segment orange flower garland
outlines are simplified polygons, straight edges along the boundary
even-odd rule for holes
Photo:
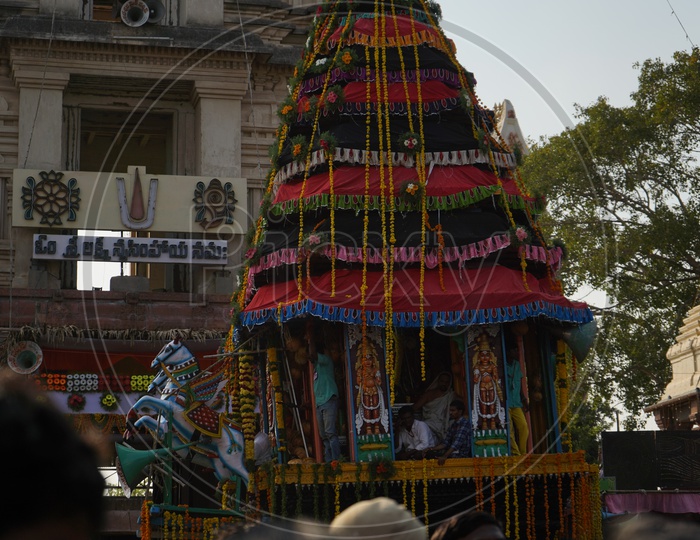
[[[142,502],[140,518],[141,517],[140,531],[142,540],[151,540],[150,512],[150,508],[153,502],[145,499]]]

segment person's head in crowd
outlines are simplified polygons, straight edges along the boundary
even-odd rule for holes
[[[415,418],[413,407],[410,405],[405,405],[399,409],[398,414],[399,423],[404,429],[409,430],[412,428]]]
[[[613,535],[614,540],[697,540],[700,536],[700,524],[693,522],[681,521],[676,518],[657,515],[648,515],[640,514],[619,527],[617,534]]]
[[[313,522],[286,519],[268,522],[261,522],[253,523],[245,522],[233,523],[222,527],[219,532],[217,540],[319,540],[328,537],[328,526]]]
[[[104,479],[98,468],[98,452],[74,431],[64,416],[48,402],[46,396],[40,393],[25,380],[7,371],[0,373],[0,475],[3,484],[0,493],[0,507],[2,511],[0,522],[0,540],[87,540],[98,537],[102,520]]]
[[[471,511],[456,515],[443,523],[435,530],[430,540],[503,540],[506,538],[502,530],[501,525],[497,519],[489,513],[477,511]]]
[[[358,537],[381,540],[427,540],[426,526],[417,519],[403,506],[392,499],[383,497],[357,502],[343,511],[330,524],[330,536],[334,538],[349,538]]]

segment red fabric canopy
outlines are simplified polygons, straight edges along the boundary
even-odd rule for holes
[[[410,18],[403,16],[385,17],[375,21],[375,18],[360,18],[354,21],[352,30],[357,33],[378,37],[384,36],[388,39],[394,39],[397,37],[410,37],[415,33],[428,32],[439,38],[439,34],[434,27],[418,21],[414,20],[412,25]],[[336,43],[343,33],[345,27],[339,26],[330,37],[329,42]]]
[[[522,272],[497,265],[473,269],[459,269],[445,268],[443,274],[444,290],[441,286],[438,269],[424,272],[424,310],[427,326],[466,324],[471,319],[475,322],[503,322],[541,315],[568,322],[588,322],[593,317],[585,304],[570,301],[558,293],[551,291],[547,279],[539,281],[527,273],[528,292],[524,287]],[[286,319],[307,313],[331,320],[354,322],[361,310],[362,269],[336,270],[335,296],[331,297],[331,273],[302,280],[303,290],[299,297],[296,280],[267,285],[260,288],[244,311],[245,324],[258,324],[272,318]],[[392,295],[393,311],[401,326],[415,326],[419,325],[420,301],[420,269],[413,268],[395,271]],[[369,324],[382,325],[385,312],[383,274],[378,272],[367,272],[367,290],[365,303]]]
[[[483,171],[472,165],[446,167],[436,166],[429,174],[426,189],[426,196],[447,196],[471,190],[480,187],[493,187],[499,183],[494,173]],[[281,185],[272,204],[276,204],[290,200],[298,200],[304,185],[303,197],[330,193],[328,171],[309,177],[305,183],[297,182]],[[364,196],[365,184],[365,166],[341,167],[334,171],[334,195],[344,195]],[[392,172],[395,196],[399,196],[399,191],[403,183],[409,181],[419,182],[416,168],[394,167]],[[370,167],[369,189],[368,196],[381,196],[379,167]],[[508,178],[502,178],[500,182],[508,195],[522,196],[514,181]],[[385,185],[389,183],[389,175],[385,168]]]

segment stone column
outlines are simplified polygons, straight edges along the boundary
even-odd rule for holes
[[[18,142],[18,168],[50,170],[60,170],[62,161],[62,118],[63,92],[69,81],[69,74],[33,71],[14,72],[14,80],[20,90]],[[12,287],[31,287],[29,280],[29,272],[32,253],[32,229],[24,228],[14,228],[15,268]]]
[[[224,25],[224,4],[223,0],[180,0],[180,26],[190,26],[220,27]]]
[[[241,101],[246,89],[245,79],[237,83],[213,81],[195,81],[193,101],[195,109],[195,132],[196,174],[210,176],[241,177]]]
[[[240,178],[242,173],[241,160],[241,102],[247,88],[247,76],[244,71],[235,81],[195,81],[194,88],[193,102],[195,109],[195,148],[196,174],[202,176]],[[233,235],[228,241],[230,255],[227,266],[238,264],[239,254],[233,255],[237,242]],[[200,268],[193,268],[193,282],[203,283],[207,279]],[[210,286],[210,290],[201,292],[211,293],[217,291]]]

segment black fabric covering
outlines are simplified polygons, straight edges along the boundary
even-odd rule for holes
[[[508,231],[509,227],[507,221],[498,209],[489,211],[480,207],[446,212],[429,212],[431,227],[441,223],[446,247],[461,246],[480,241],[496,234]],[[298,216],[294,214],[286,218],[271,222],[260,253],[264,255],[283,248],[298,248]],[[364,224],[363,212],[357,213],[350,211],[335,211],[336,238],[336,244],[352,247],[361,247]],[[419,212],[400,213],[394,213],[395,227],[396,247],[408,247],[419,246],[421,242],[421,217]],[[305,214],[304,225],[304,237],[314,230],[319,233],[326,233],[326,239],[329,239],[330,223],[329,212],[325,210],[314,213]],[[370,212],[368,247],[382,248],[382,232],[381,214],[377,212]],[[439,244],[435,233],[428,232],[426,241],[428,247],[435,247]],[[389,226],[389,220],[387,215],[387,231]]]
[[[421,69],[443,69],[454,72],[457,72],[456,68],[448,56],[441,51],[427,46],[420,46],[419,51],[419,65]],[[386,48],[386,71],[401,71],[401,58],[397,47]],[[401,52],[406,71],[416,70],[415,54],[413,46],[401,47]],[[367,64],[364,47],[363,45],[352,45],[346,48],[351,49],[355,52],[359,60],[357,63],[358,67],[366,68]],[[370,69],[376,69],[375,57],[373,47],[370,51],[369,65]],[[318,55],[316,59],[325,58],[333,58],[333,55]],[[467,83],[471,77],[473,81],[473,74],[467,72]],[[319,72],[310,72],[310,75],[317,76]]]
[[[426,152],[452,151],[477,149],[479,145],[474,138],[471,121],[463,110],[459,109],[424,117],[424,135],[426,142]],[[367,127],[364,118],[334,114],[323,118],[319,125],[319,132],[329,131],[336,139],[338,147],[365,150]],[[392,116],[390,124],[393,152],[401,151],[400,138],[410,130],[407,116]],[[310,141],[311,127],[295,125],[286,141],[278,160],[278,166],[282,167],[292,161],[290,138],[303,133]],[[379,150],[379,137],[377,123],[372,121],[370,133],[370,146],[372,150]],[[315,141],[319,139],[320,132],[316,134]],[[318,149],[316,143],[313,149]]]

